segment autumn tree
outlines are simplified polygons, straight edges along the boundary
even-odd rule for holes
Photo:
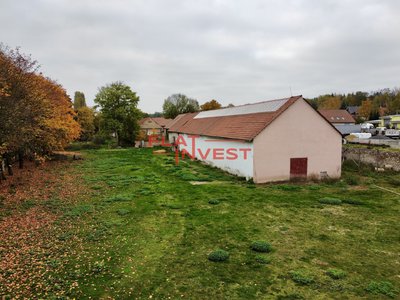
[[[74,113],[71,100],[60,85],[38,72],[37,62],[30,57],[20,53],[19,49],[11,50],[4,46],[0,46],[0,152],[0,160],[8,165],[11,163],[11,157],[19,156],[20,167],[23,167],[23,159],[25,155],[34,156],[42,156],[50,153],[55,150],[61,149],[74,139],[79,136],[80,129],[79,125],[74,119]]]
[[[309,103],[315,108],[338,109],[338,108],[345,109],[349,106],[363,106],[364,101],[370,100],[372,105],[372,106],[369,118],[376,119],[382,116],[390,114],[396,114],[400,112],[400,88],[395,88],[393,89],[385,88],[377,91],[366,93],[368,92],[359,91],[354,93],[323,95],[312,99],[308,99]],[[369,103],[364,105],[364,115],[368,115],[369,107]]]
[[[368,96],[368,93],[360,91],[355,92],[357,93],[350,93],[345,96],[343,101],[346,107],[349,106],[361,106],[363,101],[367,100]]]
[[[340,109],[341,107],[341,102],[342,104],[341,97],[338,95],[324,95],[317,98],[318,105],[318,109]]]
[[[370,100],[364,100],[359,108],[358,113],[359,116],[365,120],[369,120],[372,113],[373,108],[372,101]]]
[[[40,75],[35,75],[35,85],[40,88],[39,92],[43,100],[47,103],[46,108],[46,113],[47,115],[42,125],[42,136],[38,152],[50,153],[52,151],[57,150],[61,150],[71,142],[79,137],[81,129],[79,124],[75,121],[75,113],[73,109],[71,100],[62,86],[49,78],[46,78]]]
[[[77,91],[76,91],[74,95],[74,100],[73,105],[74,103],[74,108],[76,111],[81,108],[87,106],[86,103],[85,96],[83,92]]]
[[[95,114],[93,109],[88,107],[81,107],[76,111],[77,117],[77,121],[79,124],[81,128],[81,132],[80,139],[82,141],[86,141],[90,140],[93,136],[95,131]]]
[[[190,113],[195,112],[199,110],[199,105],[197,100],[189,98],[185,95],[181,94],[173,94],[166,99],[164,100],[163,109],[163,114],[165,118],[175,118],[177,115],[185,113]]]
[[[206,102],[200,106],[200,109],[203,111],[219,109],[223,106],[216,100],[214,98],[213,100]]]
[[[139,120],[141,113],[137,106],[139,99],[135,92],[132,91],[130,87],[121,82],[115,82],[100,88],[94,100],[101,112],[102,120],[100,126],[102,131],[114,134],[117,140],[118,145],[124,146],[125,145],[133,145],[135,141],[135,137],[139,130],[138,120]]]

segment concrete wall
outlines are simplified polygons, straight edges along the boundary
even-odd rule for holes
[[[290,158],[297,158],[308,157],[308,177],[314,176],[320,178],[321,172],[327,172],[328,176],[332,178],[338,178],[341,174],[341,159],[342,137],[328,122],[303,100],[299,100],[284,112],[255,138],[254,143],[254,182],[261,183],[272,181],[284,181],[290,179]]]
[[[343,148],[343,158],[347,160],[354,160],[354,161],[372,165],[379,168],[392,169],[396,171],[400,171],[400,152],[387,151],[378,149],[358,148]]]
[[[244,142],[226,139],[220,139],[202,136],[195,139],[195,158],[203,161],[211,165],[222,169],[232,174],[250,179],[253,175],[253,144],[251,143]],[[192,140],[185,134],[181,134],[187,145],[180,145],[179,147],[181,151],[184,149],[191,154],[192,152]],[[239,149],[246,149],[247,156],[245,159],[244,152]],[[231,151],[231,154],[227,153],[227,149],[236,149]],[[232,153],[237,153],[237,157],[235,160]],[[209,151],[208,156],[205,158],[207,151]]]

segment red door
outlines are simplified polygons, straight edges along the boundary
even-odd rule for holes
[[[290,161],[290,178],[302,178],[307,177],[308,158],[291,158]]]

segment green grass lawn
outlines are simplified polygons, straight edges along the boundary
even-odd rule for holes
[[[58,221],[61,227],[64,220],[75,224],[64,231],[60,240],[69,247],[60,263],[64,265],[52,278],[67,296],[81,298],[150,299],[377,299],[398,297],[397,291],[400,287],[400,196],[377,188],[375,184],[400,193],[400,174],[376,174],[367,168],[359,170],[349,165],[344,168],[343,181],[329,183],[254,185],[207,166],[187,160],[176,166],[173,156],[153,155],[150,149],[85,150],[85,160],[70,167],[82,185],[90,188],[90,193],[79,197],[78,203],[63,209],[63,214]],[[229,254],[228,260],[215,262],[208,259],[209,253],[220,248]],[[258,243],[265,252],[255,252],[254,241],[264,241],[270,244]],[[192,185],[192,181],[201,181],[207,184]]]

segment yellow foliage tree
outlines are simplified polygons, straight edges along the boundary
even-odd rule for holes
[[[63,149],[67,144],[78,137],[80,133],[80,126],[75,120],[75,113],[73,109],[71,100],[62,86],[37,72],[37,63],[28,56],[21,54],[18,49],[12,50],[0,45],[0,145],[1,151],[0,162],[4,160],[9,161],[11,157],[18,156],[21,168],[23,164],[23,158],[26,154],[43,156],[55,150]]]
[[[219,102],[213,99],[213,100],[206,102],[200,106],[200,109],[203,111],[219,109],[223,106],[219,103]]]
[[[360,107],[359,108],[358,112],[359,116],[363,118],[365,120],[369,120],[370,117],[373,109],[373,104],[371,100],[364,100],[366,101],[362,101],[362,103]]]
[[[318,101],[318,108],[321,109],[340,109],[342,102],[340,96],[332,95],[323,95],[325,96],[320,96],[317,101]]]

